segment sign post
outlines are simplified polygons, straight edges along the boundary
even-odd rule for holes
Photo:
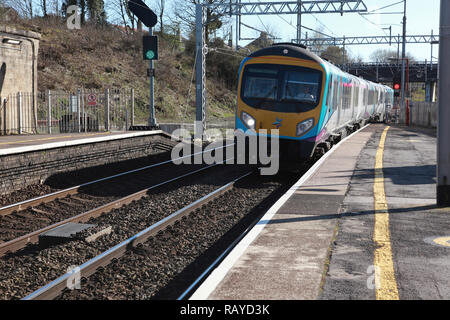
[[[153,27],[158,23],[157,15],[141,0],[128,0],[128,8],[143,24],[149,28],[149,33],[150,37],[153,37]],[[150,73],[150,97],[149,114],[148,126],[152,127],[156,127],[157,125],[155,114],[154,99],[154,72]],[[158,56],[157,52],[153,51],[153,55],[151,54],[151,50],[147,50],[147,52],[144,52],[144,59],[150,60],[150,69],[154,70],[154,61]],[[146,49],[144,44],[144,50]]]

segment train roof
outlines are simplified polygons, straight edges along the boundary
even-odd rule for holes
[[[279,56],[284,56],[297,58],[307,60],[313,61],[317,62],[321,64],[325,62],[320,57],[306,49],[304,46],[295,44],[285,43],[281,43],[279,44],[274,44],[273,46],[258,50],[252,53],[249,57],[256,57],[272,55]]]
[[[346,75],[347,77],[369,84],[380,87],[390,88],[382,84],[372,82],[360,77],[347,73],[336,66],[330,62],[326,61],[314,53],[308,50],[305,46],[292,43],[278,43],[269,47],[256,51],[249,55],[250,58],[272,55],[273,56],[284,56],[302,59],[316,62],[326,67],[328,73],[331,69],[335,72],[339,72]]]

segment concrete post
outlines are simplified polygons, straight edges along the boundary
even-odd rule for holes
[[[22,110],[23,104],[22,97],[22,93],[19,92],[18,95],[18,115],[17,119],[18,123],[18,133],[19,135],[22,134]]]
[[[6,135],[7,133],[7,98],[4,98],[4,99],[0,101],[3,105],[3,134]]]
[[[131,89],[131,126],[134,126],[135,110],[135,93],[134,89],[135,88]]]
[[[450,1],[446,0],[441,0],[440,9],[440,36],[439,59],[439,96],[438,101],[439,105],[438,116],[438,135],[437,158],[437,175],[438,179],[437,192],[437,202],[438,206],[450,207],[450,146],[449,142],[450,132],[450,91],[447,89],[450,88],[450,59],[448,54],[450,51]]]
[[[51,105],[52,107],[51,96],[51,92],[49,89],[47,93],[48,101],[48,121],[47,119],[48,125],[48,134],[51,134],[52,132],[52,112]]]
[[[106,89],[105,92],[105,131],[109,131],[110,129],[110,104],[109,89]]]
[[[81,102],[83,115],[84,123],[84,130],[86,134],[88,131],[88,117],[86,108],[85,101],[86,98],[84,89],[82,89],[81,94]]]
[[[81,91],[82,90],[78,89],[77,94],[77,119],[78,133],[81,133]]]

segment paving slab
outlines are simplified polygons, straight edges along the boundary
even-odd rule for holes
[[[329,156],[307,181],[295,189],[292,195],[269,221],[261,221],[265,226],[255,240],[251,242],[236,262],[230,265],[226,259],[212,274],[209,280],[202,285],[192,299],[233,300],[289,300],[318,299],[325,267],[341,211],[341,207],[355,166],[360,153],[375,131],[375,127],[369,127],[347,140]],[[228,270],[222,280],[214,282],[213,278],[224,270]]]
[[[388,132],[385,145],[383,165],[384,185],[389,213],[389,227],[394,265],[395,279],[398,287],[399,299],[450,299],[450,247],[434,245],[426,239],[450,236],[450,208],[436,208],[436,138],[431,131],[397,127],[391,127]],[[373,196],[375,155],[382,131],[378,131],[362,152],[351,181],[349,190],[344,201],[344,212],[339,224],[339,230],[332,252],[332,256],[321,299],[376,299],[375,289],[372,285],[375,247],[373,241],[375,211]]]
[[[156,131],[132,132],[108,132],[86,133],[53,134],[43,135],[14,135],[0,136],[0,156],[34,151],[73,146],[92,143],[103,142],[149,135],[162,134],[164,133],[158,130]]]

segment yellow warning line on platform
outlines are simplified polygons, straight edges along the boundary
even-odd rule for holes
[[[83,136],[78,135],[62,136],[56,136],[45,138],[41,138],[26,140],[16,141],[0,142],[0,145],[11,145],[24,143],[39,142],[45,141],[62,139],[77,138],[83,139],[84,138],[88,138],[93,136],[106,135],[111,133],[109,132],[103,132],[105,133],[85,134],[81,135]]]
[[[387,134],[390,127],[386,127],[382,135],[376,156],[374,189],[375,205],[375,218],[374,235],[373,239],[375,244],[374,264],[378,271],[376,274],[377,279],[376,300],[399,300],[399,296],[395,274],[390,236],[389,219],[389,214],[384,185],[383,160],[384,150]]]

